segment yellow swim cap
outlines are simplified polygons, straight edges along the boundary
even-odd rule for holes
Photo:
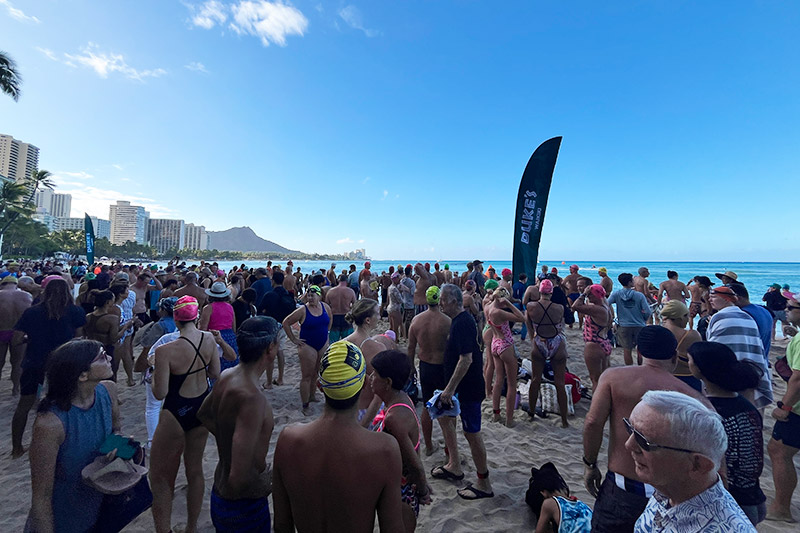
[[[440,288],[434,285],[429,287],[426,291],[426,300],[429,305],[438,305],[440,298]]]
[[[363,386],[365,379],[366,364],[361,351],[355,344],[345,340],[340,340],[330,345],[321,360],[319,376],[320,380],[320,385],[325,395],[334,400],[345,400],[351,398],[360,392]]]

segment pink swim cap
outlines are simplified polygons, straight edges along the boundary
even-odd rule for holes
[[[598,284],[594,284],[590,286],[590,291],[595,297],[600,298],[604,298],[606,295],[605,289],[600,285]]]
[[[178,321],[184,322],[188,322],[196,319],[199,311],[198,306],[198,302],[193,296],[184,296],[178,299],[173,308],[173,318]]]
[[[539,287],[540,293],[547,294],[552,294],[553,292],[553,284],[550,280],[546,279],[542,280]]]
[[[41,285],[42,288],[45,288],[50,281],[58,279],[62,280],[64,279],[60,276],[56,275],[48,275],[42,280]]]

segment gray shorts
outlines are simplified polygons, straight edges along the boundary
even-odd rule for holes
[[[629,349],[631,350],[637,346],[637,337],[639,333],[644,327],[639,326],[617,326],[616,338],[619,345],[624,349]]]

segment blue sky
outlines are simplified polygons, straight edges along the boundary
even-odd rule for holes
[[[531,151],[550,136],[564,136],[545,219],[540,257],[592,260],[685,260],[800,261],[800,224],[784,212],[797,202],[800,161],[800,62],[800,3],[791,1],[714,2],[660,1],[595,2],[359,1],[109,1],[0,0],[0,48],[16,59],[24,80],[20,102],[0,97],[0,131],[41,147],[40,167],[56,173],[60,191],[73,193],[73,213],[108,217],[108,205],[119,198],[146,206],[154,217],[181,218],[215,231],[247,224],[263,237],[306,252],[342,252],[364,247],[374,258],[511,258],[516,191]]]

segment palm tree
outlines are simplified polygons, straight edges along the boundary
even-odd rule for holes
[[[15,61],[8,56],[5,52],[0,51],[0,91],[9,95],[17,102],[20,95],[20,87],[22,79],[18,72]]]
[[[45,170],[36,170],[28,177],[20,181],[1,180],[0,189],[0,259],[2,259],[2,247],[3,237],[5,233],[21,214],[28,216],[33,213],[32,204],[36,192],[40,189],[53,189],[52,174]]]

